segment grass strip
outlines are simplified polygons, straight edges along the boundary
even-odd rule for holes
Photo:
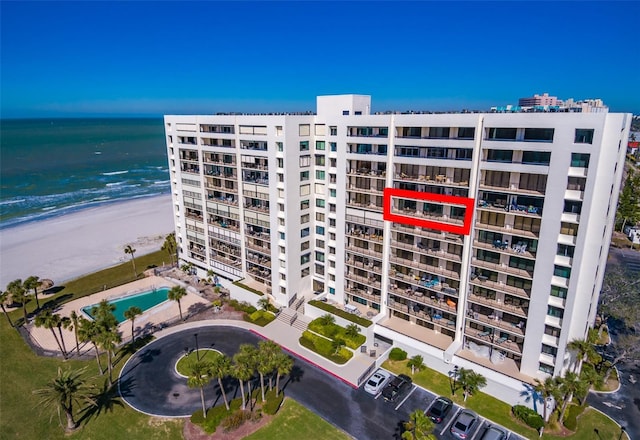
[[[312,300],[307,303],[320,309],[328,312],[352,322],[367,328],[372,325],[372,321],[358,316],[336,307],[330,304],[316,300]]]

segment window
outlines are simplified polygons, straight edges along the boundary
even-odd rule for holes
[[[336,168],[337,166],[337,159],[333,158],[330,158],[330,167],[332,168]]]
[[[593,140],[594,129],[576,129],[575,132],[574,143],[592,144]]]
[[[316,232],[316,234],[324,236],[325,232],[325,228],[321,226],[316,226],[315,230]]]
[[[330,126],[330,135],[332,136],[336,136],[337,134],[337,127],[335,126]]]
[[[336,204],[330,203],[329,206],[330,209],[330,213],[336,213]],[[334,195],[335,197],[335,192]]]
[[[301,270],[301,277],[303,278],[310,275],[310,269],[308,267]]]
[[[330,218],[329,221],[329,227],[335,227],[336,225],[336,219]]]
[[[450,127],[430,127],[429,130],[429,137],[432,138],[449,138]]]
[[[551,366],[545,365],[547,364],[540,363],[538,369],[541,372],[546,374],[553,375],[554,373],[554,368]]]
[[[301,141],[300,144],[300,151],[309,151],[309,141]]]
[[[324,276],[325,272],[324,266],[321,264],[315,264],[315,274],[319,275]]]
[[[281,142],[276,142],[277,150],[278,152],[282,152],[283,150],[283,143]]]
[[[299,163],[300,167],[308,167],[310,166],[310,162],[311,156],[309,155],[304,155],[299,157]]]
[[[336,197],[336,191],[338,190],[334,189],[330,189],[330,197]]]
[[[475,128],[473,127],[459,127],[458,130],[458,138],[461,139],[473,139],[475,135]]]
[[[421,136],[421,128],[419,127],[404,127],[402,130],[402,136],[400,137],[411,137],[420,138]]]
[[[325,156],[323,155],[315,155],[315,165],[318,166],[325,166]]]
[[[323,208],[325,207],[325,200],[323,199],[316,199],[316,207]]]
[[[280,292],[282,295],[286,295],[286,288],[284,287],[280,287]]]
[[[310,262],[310,253],[306,253],[306,254],[301,255],[300,259],[300,263],[302,264],[306,264]]]
[[[282,203],[278,203],[278,208],[279,212],[284,212],[285,208],[284,204]]]
[[[325,141],[316,141],[316,150],[325,150]]]
[[[322,252],[316,251],[315,254],[315,261],[322,262],[326,261],[325,260],[325,254]]]
[[[301,224],[308,223],[310,219],[310,218],[309,214],[305,214],[301,216],[300,221]]]
[[[309,136],[310,134],[310,125],[308,124],[299,124],[299,135],[302,136]]]
[[[512,150],[501,150],[489,149],[487,153],[487,161],[494,162],[512,162],[513,152]]]
[[[335,241],[336,239],[336,234],[334,233],[330,233],[329,235],[329,239]]]
[[[332,152],[336,152],[337,150],[337,143],[333,142],[330,142],[330,151]]]
[[[308,184],[304,185],[301,185],[300,188],[300,195],[302,196],[306,196],[310,194],[310,185]]]
[[[343,110],[342,113],[342,115],[349,115],[349,110]]]
[[[303,251],[309,249],[310,245],[310,242],[308,241],[306,241],[301,243],[301,251]]]
[[[545,325],[545,328],[544,333],[551,336],[555,337],[559,337],[560,335],[561,330],[555,327],[549,326],[550,325]]]
[[[557,247],[557,255],[562,256],[573,258],[575,249],[574,246],[566,245],[562,244],[558,244]]]
[[[286,281],[286,274],[281,273],[280,275],[280,279],[284,281]]]
[[[317,180],[324,180],[325,178],[325,171],[321,170],[316,170],[316,176],[315,176]]]
[[[573,201],[565,200],[564,203],[564,211],[562,212],[569,213],[580,214],[581,212],[582,206],[582,202],[580,201]]]
[[[567,289],[565,288],[560,287],[556,286],[551,286],[550,293],[550,295],[559,298],[563,299],[567,298]]]
[[[285,240],[285,234],[284,232],[280,232],[279,235],[280,240]]]
[[[319,248],[324,248],[325,244],[325,241],[320,239],[316,239],[316,247]]]
[[[325,220],[325,214],[323,213],[318,212],[315,216],[316,221],[324,222]]]
[[[551,153],[549,152],[527,151],[523,151],[522,160],[522,164],[545,165],[549,165]]]
[[[304,200],[300,202],[300,208],[301,210],[306,209],[308,209],[310,206],[309,200]]]
[[[315,127],[315,135],[320,136],[324,136],[326,133],[326,126],[323,124],[316,124]]]
[[[571,268],[564,267],[562,266],[554,265],[554,276],[557,276],[565,278],[570,278],[571,272]]]
[[[553,142],[554,132],[554,128],[525,128],[524,133],[524,140],[526,141],[549,142]]]
[[[576,153],[572,153],[571,160],[571,167],[573,167],[588,168],[589,164],[590,154]]]
[[[279,168],[283,168],[284,166],[284,162],[282,158],[277,158],[277,167]]]
[[[335,295],[335,288],[331,287],[329,289],[329,293],[333,295]]]
[[[560,233],[566,235],[577,236],[578,230],[578,225],[570,223],[564,222],[562,222],[561,225]]]
[[[309,236],[310,232],[310,230],[309,228],[305,228],[301,230],[301,238]]]
[[[541,351],[543,353],[548,354],[554,356],[556,356],[557,352],[557,348],[544,344],[542,344]]]
[[[304,172],[300,172],[300,181],[305,181],[309,180],[309,171],[302,171]]]
[[[488,139],[495,140],[515,140],[516,138],[517,128],[488,128]]]
[[[560,318],[562,318],[564,313],[563,309],[552,306],[548,306],[548,308],[547,315],[550,316]]]
[[[329,254],[334,255],[335,255],[336,251],[335,247],[331,247],[330,245],[329,250]]]

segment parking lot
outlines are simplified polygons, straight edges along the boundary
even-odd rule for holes
[[[391,414],[396,413],[390,418],[397,419],[408,420],[410,413],[417,409],[426,410],[438,396],[416,385],[412,385],[412,388],[402,396],[395,402],[385,402],[380,393],[375,396],[371,395],[364,391],[363,387],[357,390],[359,395],[358,400],[363,397],[378,403],[383,413]],[[447,440],[459,440],[450,433],[450,428],[456,417],[462,409],[460,406],[454,404],[454,406],[440,424],[436,425],[434,433],[438,439]],[[471,440],[479,440],[486,429],[486,428],[494,424],[479,416],[479,418],[468,439]],[[509,432],[507,439],[512,440],[525,440],[522,436]]]

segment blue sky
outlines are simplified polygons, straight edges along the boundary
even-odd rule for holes
[[[22,2],[0,2],[1,117],[21,117],[123,115],[314,110],[316,94],[358,93],[372,95],[374,111],[415,109],[434,110],[487,109],[493,105],[516,104],[519,97],[546,92],[561,98],[601,98],[614,111],[640,112],[640,60],[637,37],[640,2],[348,2]]]

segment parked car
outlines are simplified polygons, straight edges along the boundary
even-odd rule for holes
[[[400,374],[389,382],[382,392],[382,395],[385,400],[393,402],[410,389],[412,385],[412,379],[406,375]]]
[[[503,428],[496,426],[489,426],[485,431],[480,440],[505,440],[507,437],[507,432]]]
[[[474,412],[467,410],[462,410],[458,415],[452,424],[450,430],[451,433],[456,437],[463,440],[468,438],[471,432],[477,423],[479,417]]]
[[[426,414],[434,423],[438,424],[442,422],[453,406],[453,402],[449,399],[444,397],[437,397],[427,411]]]
[[[386,371],[380,369],[372,375],[364,386],[364,390],[368,393],[376,395],[380,392],[389,381],[392,375]]]

